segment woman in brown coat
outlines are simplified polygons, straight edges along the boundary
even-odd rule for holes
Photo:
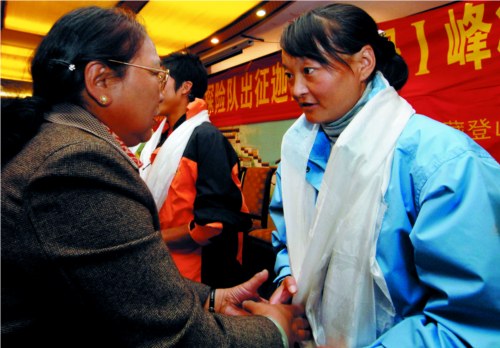
[[[168,72],[162,69],[155,47],[143,28],[131,15],[117,10],[89,7],[73,11],[60,19],[40,44],[32,62],[33,98],[2,103],[2,341],[5,346],[90,347],[168,347],[173,346],[202,347],[276,347],[303,338],[292,333],[292,320],[302,312],[298,307],[246,301],[258,299],[256,289],[266,278],[265,272],[257,275],[250,281],[234,288],[211,291],[206,285],[190,282],[180,276],[159,234],[158,216],[153,198],[137,172],[141,164],[127,148],[149,139]],[[257,314],[230,317],[225,314],[250,314]],[[305,324],[298,317],[294,324]]]

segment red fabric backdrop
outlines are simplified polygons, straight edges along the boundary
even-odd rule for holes
[[[409,80],[400,93],[412,104],[418,113],[424,114],[465,132],[500,161],[500,2],[459,2],[419,14],[378,24],[393,43],[409,65]],[[297,117],[301,112],[289,94],[281,62],[281,55],[279,52],[230,69],[210,77],[206,96],[212,121],[217,126],[229,126],[289,119]]]

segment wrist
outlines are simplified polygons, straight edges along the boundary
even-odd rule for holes
[[[222,303],[224,300],[225,293],[225,289],[216,288],[212,288],[209,290],[209,294],[207,300],[205,301],[204,308],[210,312],[215,313],[221,313]]]
[[[288,337],[285,331],[281,325],[277,321],[270,317],[266,317],[269,319],[273,322],[278,329],[280,333],[283,345],[284,348],[289,348],[289,344]]]
[[[280,278],[275,279],[276,287],[282,286],[281,285],[286,278],[291,276],[290,274],[286,274],[284,275]]]

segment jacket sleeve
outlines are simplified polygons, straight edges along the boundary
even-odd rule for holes
[[[493,158],[470,152],[449,155],[453,157],[443,163],[428,161],[427,172],[414,172],[414,196],[417,214],[409,237],[413,246],[413,255],[416,277],[424,292],[419,303],[407,304],[420,310],[402,314],[402,320],[377,340],[372,347],[489,347],[498,346],[500,342],[500,238],[499,230],[500,222],[500,167]],[[401,291],[407,291],[407,298],[411,298],[411,288],[401,290],[402,282],[397,282],[390,273],[385,278]]]
[[[272,244],[276,254],[275,271],[277,275],[274,282],[279,284],[284,277],[291,275],[291,271],[287,246],[286,227],[283,210],[281,179],[281,166],[278,166],[276,174],[276,184],[271,201],[269,209],[271,217],[276,228],[276,230],[272,232]]]
[[[251,226],[252,222],[248,215],[243,212],[243,200],[238,177],[239,161],[237,155],[229,142],[213,125],[206,123],[196,128],[188,144],[184,155],[197,163],[198,170],[196,184],[196,196],[194,204],[194,215],[196,224],[207,225],[214,227],[222,226],[233,231],[247,231]]]
[[[35,172],[27,191],[25,204],[29,213],[29,218],[47,261],[47,269],[55,269],[53,277],[58,281],[46,284],[47,302],[50,294],[64,293],[68,302],[66,317],[68,321],[86,328],[88,333],[101,332],[105,335],[100,342],[108,341],[117,346],[129,347],[164,346],[209,346],[214,347],[243,346],[279,346],[281,340],[279,332],[269,319],[257,316],[229,317],[209,313],[203,309],[203,304],[208,295],[208,287],[201,284],[195,286],[181,277],[157,231],[157,215],[152,198],[137,172],[108,145],[97,143],[71,144],[50,155]],[[87,313],[86,318],[75,313]]]

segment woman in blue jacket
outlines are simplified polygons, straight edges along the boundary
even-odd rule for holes
[[[500,344],[500,233],[500,166],[488,153],[462,132],[418,114],[396,91],[405,84],[408,74],[406,63],[395,51],[394,44],[379,34],[375,21],[361,9],[348,4],[331,4],[304,14],[286,27],[282,35],[283,63],[291,92],[304,113],[285,134],[282,145],[282,159],[277,174],[277,184],[270,209],[277,230],[273,234],[273,244],[277,252],[276,269],[278,286],[270,301],[277,302],[293,296],[293,301],[304,303],[316,344],[347,347],[370,346],[399,347],[488,347]]]

